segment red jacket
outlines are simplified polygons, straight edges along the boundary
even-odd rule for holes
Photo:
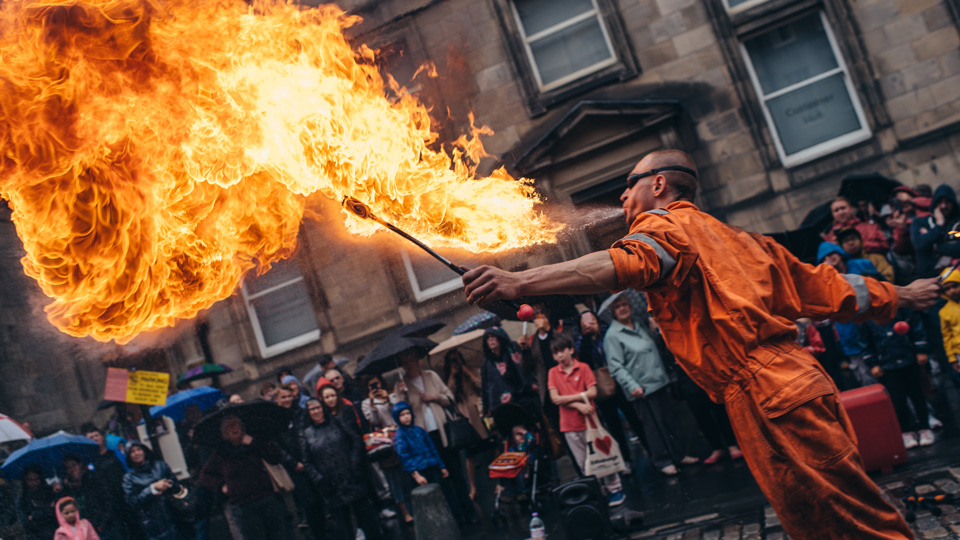
[[[830,228],[823,236],[826,242],[836,243],[835,230],[852,227],[856,228],[863,240],[863,251],[866,253],[878,253],[885,254],[890,248],[886,238],[883,232],[877,224],[862,221],[855,217],[841,224],[833,223]]]

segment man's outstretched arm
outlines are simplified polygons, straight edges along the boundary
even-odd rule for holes
[[[618,288],[618,279],[612,258],[607,251],[598,251],[573,260],[535,268],[519,272],[510,272],[489,266],[481,266],[468,271],[462,276],[468,302],[472,304],[497,300],[512,299],[521,296],[559,294],[591,294],[610,291]]]

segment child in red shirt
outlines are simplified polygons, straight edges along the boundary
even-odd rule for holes
[[[567,444],[582,471],[586,460],[587,445],[586,434],[588,417],[594,414],[595,408],[592,401],[597,395],[596,380],[589,366],[576,360],[574,345],[571,339],[563,334],[554,338],[551,348],[554,360],[559,364],[550,369],[548,376],[548,387],[551,399],[560,409],[560,431],[564,434]],[[608,495],[608,504],[612,507],[622,504],[625,500],[619,474],[613,474],[600,479]]]

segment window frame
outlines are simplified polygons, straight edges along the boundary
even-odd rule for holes
[[[248,291],[245,280],[241,284],[241,292],[249,319],[251,323],[262,359],[270,358],[300,347],[320,340],[321,331],[317,322],[317,329],[308,332],[285,340],[272,345],[267,345],[263,333],[257,313],[252,301],[299,282],[306,282],[302,272],[297,264],[300,275],[296,278],[288,280],[251,295]],[[316,315],[311,303],[311,312],[316,319]]]
[[[738,40],[738,45],[751,82],[781,163],[786,168],[793,168],[871,139],[874,136],[859,96],[853,83],[848,65],[843,55],[824,11],[820,9],[816,11],[820,19],[838,67],[768,94],[764,93],[745,42],[750,38],[745,37]],[[767,101],[815,83],[842,72],[844,84],[861,127],[857,130],[817,144],[788,156],[783,147],[778,130],[767,105]],[[798,17],[793,17],[754,34],[756,36],[765,34],[809,14],[809,12]]]
[[[419,303],[425,302],[432,299],[457,290],[462,288],[462,281],[460,277],[454,276],[449,280],[427,288],[428,289],[421,289],[409,255],[405,248],[401,248],[400,250],[403,263],[411,289],[414,295],[414,299]]]
[[[540,31],[528,37],[516,5],[516,0],[510,0],[509,4],[533,75],[540,92],[545,93],[567,85],[618,63],[619,58],[605,21],[596,0],[590,0],[593,7],[592,9]],[[592,18],[598,22],[606,45],[611,56],[607,59],[564,76],[548,84],[543,84],[541,74],[530,44],[553,35]]]
[[[729,4],[729,0],[722,0],[723,5],[727,13],[731,15],[735,15],[746,11],[770,1],[771,0],[748,0],[742,4],[732,7]]]

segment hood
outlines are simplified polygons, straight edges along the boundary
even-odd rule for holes
[[[125,455],[126,457],[126,466],[130,469],[138,468],[130,462],[130,450],[135,447],[139,447],[143,449],[145,453],[145,459],[144,463],[141,467],[147,466],[155,459],[152,452],[149,447],[138,441],[127,442]]]
[[[958,209],[958,204],[956,194],[953,188],[946,184],[942,184],[937,187],[933,194],[932,200],[929,209],[932,212],[941,200],[946,199],[950,200],[953,204],[954,208],[952,215],[957,213]]]
[[[822,242],[818,248],[817,257],[817,263],[821,264],[827,255],[834,253],[838,254],[846,261],[849,257],[847,253],[838,245],[830,242]]]
[[[945,269],[940,275],[940,282],[943,283],[953,282],[954,283],[960,283],[960,270],[955,266],[950,266]],[[941,294],[941,297],[949,301],[951,300],[945,294]]]
[[[300,380],[296,376],[292,375],[286,375],[281,380],[281,384],[287,384],[291,382],[295,382],[301,390],[302,394],[303,386]]]
[[[399,419],[400,413],[404,410],[410,410],[412,415],[413,413],[412,409],[408,402],[400,401],[393,405],[391,412],[394,419],[397,424],[398,428],[403,428],[408,427],[402,425]]]
[[[68,532],[68,535],[75,540],[81,540],[79,533],[80,529],[79,524],[82,517],[79,512],[79,505],[73,497],[61,497],[55,504],[55,512],[59,527]],[[68,524],[63,516],[60,508],[62,503],[67,501],[71,501],[78,506],[77,520],[75,524],[73,525]],[[77,527],[78,536],[73,534],[73,527]]]
[[[320,397],[320,391],[322,387],[333,384],[323,376],[318,378],[315,390],[315,395]]]
[[[500,340],[501,355],[508,350],[511,340],[509,336],[503,328],[498,326],[496,326],[485,329],[482,344],[482,348],[485,356],[488,357],[493,356],[486,342],[486,337],[492,335],[496,336]]]

